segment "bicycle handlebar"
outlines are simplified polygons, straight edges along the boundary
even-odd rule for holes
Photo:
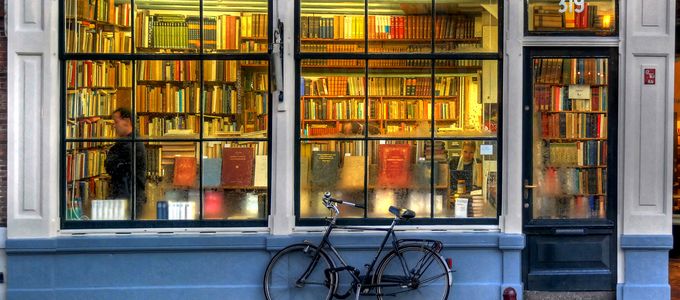
[[[326,192],[323,199],[326,201],[334,202],[335,203],[342,204],[358,208],[365,209],[365,206],[362,204],[358,204],[351,202],[346,201],[333,198],[332,198],[330,193],[328,192]]]

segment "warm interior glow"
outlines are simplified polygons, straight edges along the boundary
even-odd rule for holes
[[[611,20],[611,16],[609,15],[604,15],[602,25],[603,23],[603,28],[610,28]]]

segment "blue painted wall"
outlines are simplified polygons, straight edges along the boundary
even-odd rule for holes
[[[270,257],[287,245],[305,240],[319,240],[321,235],[309,234],[279,236],[259,235],[132,236],[62,237],[51,239],[7,240],[8,267],[7,278],[9,299],[67,299],[71,300],[86,299],[263,299],[261,283],[266,266]],[[398,233],[398,238],[424,238],[441,240],[444,244],[443,256],[453,258],[454,270],[450,299],[502,299],[501,294],[504,287],[514,287],[521,296],[521,251],[524,246],[524,236],[496,233]],[[334,235],[332,240],[348,263],[359,267],[370,262],[382,238],[381,234],[349,233]]]
[[[663,300],[670,299],[670,290],[668,270],[668,252],[673,246],[673,236],[669,235],[623,235],[621,238],[621,247],[624,253],[624,283],[617,285],[617,299],[630,300]]]

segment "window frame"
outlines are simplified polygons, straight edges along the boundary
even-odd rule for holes
[[[438,218],[434,217],[420,218],[415,218],[408,221],[408,225],[499,225],[502,214],[503,168],[503,116],[505,103],[503,98],[504,28],[504,0],[498,0],[498,47],[497,52],[448,52],[436,52],[436,38],[431,39],[431,48],[429,53],[393,53],[383,54],[370,52],[368,46],[370,42],[368,34],[364,34],[364,51],[355,53],[319,52],[301,52],[301,0],[295,0],[293,19],[294,29],[295,104],[294,135],[294,204],[295,226],[307,227],[328,225],[325,218],[302,218],[300,214],[301,188],[300,156],[301,144],[306,141],[362,141],[368,151],[368,142],[384,140],[395,141],[463,141],[468,140],[496,142],[497,148],[496,156],[497,160],[497,205],[495,218]],[[300,88],[302,72],[301,63],[307,59],[353,59],[365,61],[364,75],[370,76],[369,60],[382,59],[396,60],[417,59],[430,60],[431,79],[435,81],[437,74],[436,60],[459,60],[468,59],[497,61],[497,71],[498,127],[495,138],[488,138],[479,136],[471,137],[438,137],[435,133],[435,117],[430,120],[432,130],[429,137],[400,138],[390,137],[371,136],[365,131],[364,136],[354,137],[302,137],[300,130],[301,123],[300,106],[301,92]],[[367,218],[367,213],[364,209],[364,218],[337,218],[337,225],[355,225],[362,226],[389,225],[392,218]],[[364,0],[364,29],[368,28],[368,0]],[[364,183],[364,205],[368,200],[368,187]],[[434,191],[435,176],[430,176],[430,190]],[[368,174],[369,169],[366,165],[368,160],[364,159],[365,166],[363,174]],[[434,203],[435,193],[430,192],[430,204]],[[365,99],[369,98],[366,79],[364,86],[366,92]],[[434,21],[436,14],[436,9],[432,9],[431,17]],[[431,26],[432,35],[434,38],[435,26]],[[364,122],[368,121],[368,114],[365,114]],[[344,199],[349,201],[358,202],[357,199]],[[432,7],[435,7],[436,0],[432,0]],[[432,155],[435,147],[431,147]],[[434,93],[428,97],[434,98]],[[368,153],[363,153],[366,158]]]
[[[60,82],[59,93],[60,104],[59,147],[60,162],[59,171],[59,225],[61,229],[112,229],[135,228],[187,228],[220,227],[230,228],[237,227],[267,227],[272,207],[272,152],[274,148],[272,144],[273,105],[271,77],[273,73],[272,51],[273,33],[272,29],[273,11],[273,0],[267,0],[267,51],[251,53],[205,53],[202,42],[197,53],[182,54],[140,53],[136,51],[134,18],[131,23],[131,52],[121,53],[95,53],[65,52],[66,35],[65,1],[59,1],[58,40],[59,78]],[[99,60],[130,61],[133,92],[136,85],[136,66],[138,62],[148,60],[194,60],[200,62],[199,71],[201,91],[205,89],[203,74],[204,61],[215,60],[254,60],[267,61],[268,85],[268,103],[267,138],[204,138],[203,122],[200,122],[199,134],[198,138],[184,139],[139,137],[136,133],[132,139],[125,141],[133,144],[133,154],[137,143],[150,141],[159,142],[190,142],[199,143],[197,159],[202,158],[205,142],[219,141],[224,142],[242,141],[267,142],[267,183],[266,210],[262,219],[244,220],[203,220],[202,210],[204,198],[204,190],[202,186],[202,163],[197,164],[199,200],[199,220],[143,220],[135,219],[135,205],[131,205],[131,220],[102,221],[66,220],[68,182],[66,176],[66,167],[67,143],[107,141],[117,141],[111,138],[66,138],[66,91],[66,61],[83,61],[87,60]],[[203,42],[204,32],[204,1],[197,1],[200,20],[200,38]],[[134,91],[131,95],[131,109],[134,120],[132,129],[136,131],[136,99]],[[131,7],[131,20],[136,14],[135,0],[129,0]],[[200,109],[200,117],[202,121],[204,114],[204,110]],[[136,198],[136,188],[131,194]]]

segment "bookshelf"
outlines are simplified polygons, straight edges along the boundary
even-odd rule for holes
[[[131,24],[130,18],[131,14],[131,4],[112,0],[68,0],[64,2],[65,20],[65,48],[66,52],[75,53],[129,53],[132,47]]]
[[[534,79],[533,83],[534,131],[534,154],[535,158],[534,179],[545,182],[535,193],[535,198],[534,218],[561,219],[607,219],[607,201],[608,113],[609,103],[608,90],[608,63],[607,59],[585,58],[535,58],[533,62]]]

